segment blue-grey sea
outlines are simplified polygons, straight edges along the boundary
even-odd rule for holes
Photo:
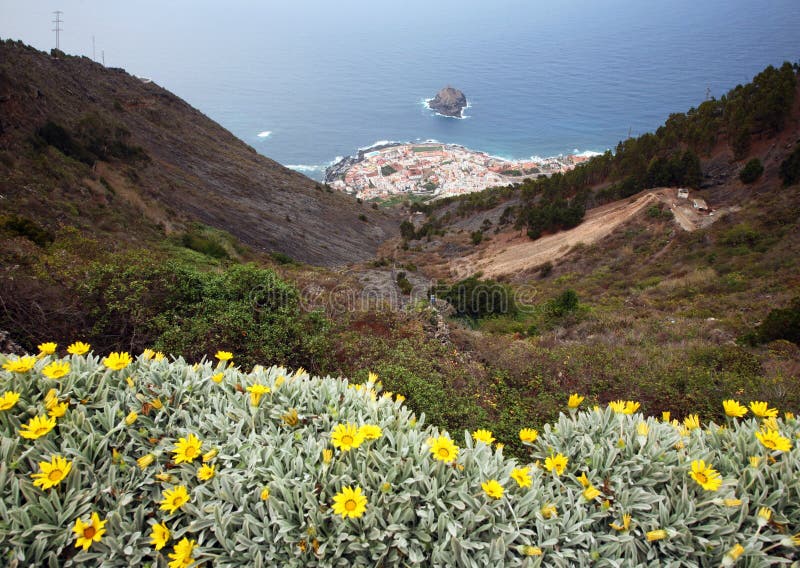
[[[193,0],[118,2],[0,0],[0,37],[20,39],[41,49],[54,47],[53,10],[62,10],[61,48],[68,52],[87,55],[153,80],[182,97],[262,153],[318,179],[335,158],[382,140],[403,141],[433,139],[513,158],[613,149],[621,139],[655,129],[673,112],[683,111],[750,79],[767,65],[800,60],[800,0],[558,0],[498,0],[491,2],[472,0],[369,0],[221,1]],[[441,117],[429,112],[423,102],[447,84],[462,89],[471,103],[463,120]]]

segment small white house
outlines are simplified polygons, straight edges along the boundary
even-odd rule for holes
[[[679,188],[677,193],[677,197],[680,199],[688,199],[689,195],[689,190],[686,188]]]

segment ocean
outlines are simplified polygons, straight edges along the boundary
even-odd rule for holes
[[[319,180],[330,162],[380,141],[438,140],[512,159],[609,150],[626,137],[654,130],[673,112],[682,112],[749,80],[764,67],[800,59],[800,5],[797,0],[671,0],[667,2],[566,0],[547,2],[536,0],[457,0],[387,2],[362,0],[275,2],[189,0],[91,3],[82,0],[0,1],[0,37],[19,39],[47,51],[55,45],[51,11],[62,10],[61,46],[66,52],[86,55],[152,80],[181,96],[263,154]],[[470,105],[463,120],[436,116],[423,103],[448,84],[465,92]]]

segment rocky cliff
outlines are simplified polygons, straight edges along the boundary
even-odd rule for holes
[[[467,101],[464,93],[457,89],[448,86],[439,91],[435,97],[429,101],[429,107],[433,110],[442,115],[452,117],[461,118],[463,109],[467,106]]]

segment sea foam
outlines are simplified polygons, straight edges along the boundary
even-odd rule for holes
[[[257,137],[261,138],[265,138],[269,137],[272,133],[271,131],[263,131],[259,133],[258,132]]]

